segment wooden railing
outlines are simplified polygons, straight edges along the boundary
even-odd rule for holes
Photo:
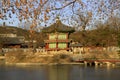
[[[70,42],[70,40],[68,39],[61,40],[63,39],[59,40],[58,39],[56,40],[45,40],[45,43],[54,42]]]

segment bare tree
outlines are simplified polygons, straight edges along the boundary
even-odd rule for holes
[[[66,8],[70,10],[68,11],[72,11],[72,14],[76,14],[74,16],[77,14],[78,17],[81,22],[81,25],[87,25],[85,24],[89,23],[90,19],[94,20],[99,17],[99,19],[105,19],[106,16],[111,16],[115,13],[119,15],[120,14],[119,11],[120,7],[119,6],[120,1],[118,0],[86,0],[87,1],[81,0],[1,0],[0,5],[0,18],[3,19],[12,18],[13,16],[12,17],[13,13],[18,18],[20,22],[23,21],[27,22],[29,21],[33,23],[32,25],[37,24],[38,25],[43,22],[46,22],[56,15],[57,12],[61,12],[60,11],[65,9]],[[64,16],[66,15],[64,13],[66,10],[63,12]],[[85,28],[85,26],[81,26],[83,27],[84,30]],[[79,25],[79,22],[78,23]]]

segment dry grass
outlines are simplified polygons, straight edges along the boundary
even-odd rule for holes
[[[72,58],[68,55],[63,53],[61,54],[55,54],[52,56],[47,55],[43,56],[41,55],[40,57],[40,54],[36,55],[34,54],[36,53],[33,53],[29,52],[25,53],[21,51],[16,51],[18,52],[10,52],[6,53],[5,57],[6,55],[6,61],[12,63],[23,63],[21,62],[28,63],[65,63],[73,61],[72,60]]]
[[[12,52],[6,53],[5,57],[6,55],[6,61],[12,63],[23,63],[21,62],[28,63],[49,63],[47,64],[52,63],[69,63],[73,61],[73,59],[71,55],[65,52],[66,53],[62,52],[59,52],[55,54],[50,55],[52,54],[46,54],[38,53],[40,54],[36,53],[38,54],[30,52],[25,53],[21,51],[16,51],[18,52]],[[83,58],[86,59],[114,59],[112,58],[117,59],[119,58],[119,56],[117,52],[109,52],[103,51],[100,51],[93,53],[94,52],[90,53],[84,54]]]
[[[87,58],[96,59],[118,59],[119,57],[118,53],[116,52],[104,51],[98,51],[94,53],[93,52],[91,53],[85,54],[84,58],[87,59]]]

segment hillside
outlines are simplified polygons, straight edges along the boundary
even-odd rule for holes
[[[78,31],[70,35],[70,38],[74,40],[75,41],[80,42],[82,45],[87,46],[105,46],[103,47],[108,46],[117,46],[118,44],[118,31],[117,31],[114,29],[112,29],[108,27],[104,28],[99,28],[91,30],[82,31]]]
[[[13,26],[8,26],[4,27],[0,26],[0,34],[4,34],[13,33],[17,34],[17,36],[24,36],[26,40],[30,40],[33,39],[37,41],[37,45],[39,45],[43,44],[44,41],[46,37],[47,37],[45,33],[35,32],[34,35],[32,35],[31,39],[30,36],[30,32],[27,30]]]
[[[73,33],[70,34],[70,39],[72,39],[74,41],[80,42],[82,45],[87,46],[117,46],[118,44],[118,32],[114,29],[108,28],[110,27],[102,28],[101,27],[96,29],[84,31],[77,31]],[[6,33],[15,33],[19,36],[24,36],[26,40],[30,40],[29,35],[30,35],[29,31],[24,29],[12,26],[2,27],[0,25],[0,34],[3,33],[1,34]],[[31,39],[32,39],[36,40],[38,45],[41,45],[39,44],[44,43],[44,41],[47,37],[45,33],[36,32],[32,37]]]
[[[12,26],[8,26],[4,27],[0,26],[0,34],[4,34],[13,33],[17,34],[19,36],[23,36],[27,39],[29,39],[29,31],[24,29]]]

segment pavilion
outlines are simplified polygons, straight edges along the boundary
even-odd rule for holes
[[[75,31],[76,30],[72,27],[65,25],[58,19],[57,18],[56,23],[53,24],[48,27],[43,28],[42,31],[43,32],[48,34],[48,39],[43,41],[45,42],[45,49],[48,51],[52,51],[55,50],[53,51],[65,50],[69,50],[70,48],[69,47],[71,39],[70,41],[69,36],[69,34]]]

